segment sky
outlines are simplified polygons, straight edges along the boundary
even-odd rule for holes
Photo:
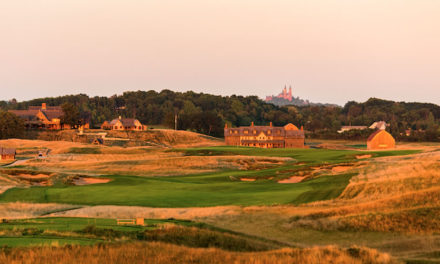
[[[193,91],[221,95],[256,95],[260,97],[279,93],[285,85],[292,85],[294,95],[315,102],[342,104],[352,100],[364,101],[371,97],[402,101],[412,101],[440,103],[440,1],[436,0],[220,0],[6,0],[0,2],[0,100],[16,99],[20,101],[41,97],[83,93],[93,96],[109,96],[135,90],[154,90]]]

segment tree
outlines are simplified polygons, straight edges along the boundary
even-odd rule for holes
[[[15,138],[19,138],[23,136],[25,128],[24,121],[20,118],[14,114],[12,113],[1,111],[0,114],[0,139]]]
[[[79,110],[76,106],[71,103],[64,103],[62,106],[63,113],[64,113],[62,117],[61,118],[61,123],[64,124],[71,125],[69,126],[74,127],[81,124],[81,118]]]

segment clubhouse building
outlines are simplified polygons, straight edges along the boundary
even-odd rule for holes
[[[294,125],[290,123],[282,127],[274,127],[271,122],[269,126],[254,126],[253,121],[250,127],[246,127],[230,128],[226,125],[224,129],[225,143],[232,146],[244,146],[266,148],[304,148],[305,137],[303,128],[299,129]]]

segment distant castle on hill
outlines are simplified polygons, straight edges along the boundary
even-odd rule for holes
[[[280,106],[290,105],[301,106],[307,106],[311,104],[308,100],[304,100],[298,97],[294,97],[292,94],[292,88],[293,87],[289,86],[289,90],[287,92],[287,86],[284,86],[284,88],[281,93],[275,96],[266,96],[265,102],[274,104]]]
[[[290,85],[289,87],[289,91],[287,94],[287,88],[285,85],[284,88],[282,92],[276,96],[266,96],[266,97],[265,101],[267,102],[271,101],[275,98],[279,98],[287,100],[290,102],[292,102],[293,99],[292,94],[292,89]]]

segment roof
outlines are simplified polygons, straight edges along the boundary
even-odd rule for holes
[[[365,129],[368,127],[366,126],[343,126],[340,128],[345,129],[343,128],[348,129]]]
[[[376,129],[385,130],[387,126],[389,126],[389,124],[388,124],[384,121],[378,121],[376,122],[375,122],[368,128],[372,129]]]
[[[381,133],[385,133],[392,137],[392,135],[385,130],[377,130],[368,137],[367,142],[368,142],[374,139],[375,136]]]
[[[287,129],[284,128],[287,127],[260,126],[239,127],[237,128],[225,128],[225,132],[226,134],[224,135],[228,136],[227,132],[226,131],[238,131],[239,135],[245,135],[254,134],[253,131],[255,131],[255,134],[258,135],[262,133],[268,136],[273,136],[271,135],[278,136],[292,137],[299,138],[297,137],[302,138],[304,137],[304,131],[302,130],[298,130],[296,126],[292,125],[288,125]],[[248,130],[248,134],[243,133]],[[268,133],[270,130],[270,134]]]
[[[16,149],[10,148],[4,148],[0,147],[0,155],[15,155],[16,153]]]
[[[31,119],[37,115],[40,111],[46,116],[48,120],[53,120],[51,119],[57,118],[57,119],[64,115],[64,113],[60,107],[59,109],[54,107],[54,109],[42,110],[40,106],[40,109],[16,110],[9,110],[9,112],[14,114],[24,119],[30,120]]]
[[[123,118],[119,119],[113,119],[110,123],[110,125],[114,125],[119,121],[121,122],[124,127],[132,127],[136,126],[136,122],[140,122],[136,119],[130,118]]]
[[[58,119],[61,118],[64,114],[64,113],[61,109],[59,110],[41,110],[46,116],[49,120],[56,119],[54,118]]]

